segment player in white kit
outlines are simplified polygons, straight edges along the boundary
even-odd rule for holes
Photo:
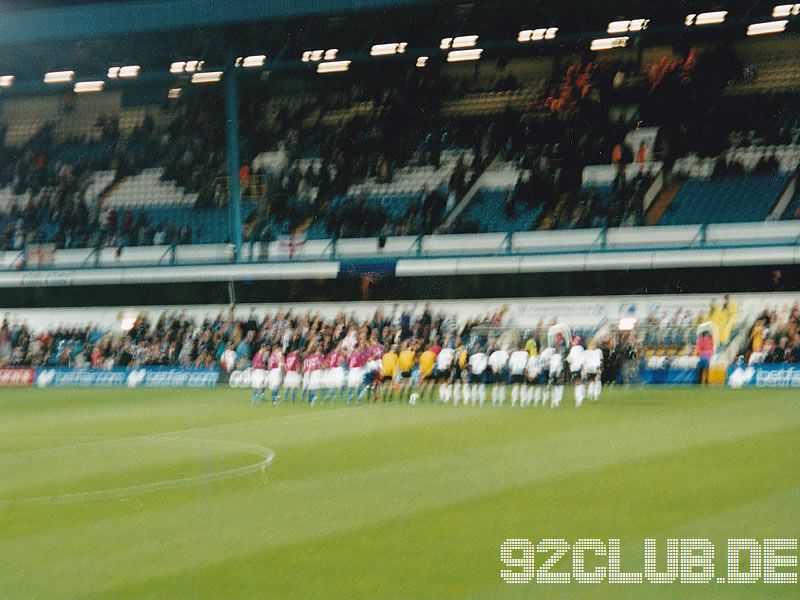
[[[581,344],[581,339],[577,336],[572,339],[572,345],[567,356],[566,360],[569,366],[570,376],[570,382],[574,383],[575,389],[575,401],[576,407],[580,407],[583,403],[585,392],[583,382],[583,367],[585,350]]]
[[[525,386],[525,392],[524,405],[529,407],[533,401],[534,407],[537,407],[541,401],[542,387],[539,379],[541,371],[541,360],[539,355],[529,356],[526,368],[526,374],[527,386]]]
[[[492,394],[492,405],[495,406],[499,403],[501,407],[505,399],[505,387],[506,367],[509,359],[509,355],[505,346],[501,349],[495,350],[490,354],[488,363],[491,370],[491,375],[493,383]]]
[[[590,401],[594,401],[599,400],[602,385],[601,380],[601,376],[603,360],[603,354],[601,349],[597,347],[596,343],[592,341],[589,343],[584,355],[584,377],[587,387],[587,396]]]
[[[543,350],[539,356],[539,388],[541,389],[542,399],[542,406],[546,406],[550,398],[550,389],[549,384],[550,374],[550,361],[556,350],[552,347],[548,347]]]
[[[452,393],[451,382],[451,371],[453,366],[454,354],[454,349],[447,346],[450,343],[449,336],[445,339],[445,345],[440,351],[436,359],[436,378],[439,385],[439,400],[447,404],[450,401]]]
[[[509,378],[508,381],[511,386],[511,404],[513,408],[520,399],[520,389],[522,385],[526,387],[526,369],[529,357],[528,353],[523,350],[516,350],[510,355],[508,363]],[[524,406],[524,400],[522,400],[519,405]],[[526,394],[527,390],[525,389],[522,394]]]
[[[488,364],[488,357],[481,347],[477,347],[475,352],[469,357],[468,368],[468,383],[471,387],[471,397],[473,407],[478,401],[482,408],[486,399],[486,371]],[[469,396],[465,394],[465,403],[469,400]]]
[[[549,388],[551,400],[551,407],[555,408],[559,406],[563,397],[564,387],[563,358],[559,352],[553,351],[549,359]]]

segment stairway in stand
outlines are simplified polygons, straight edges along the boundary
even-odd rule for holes
[[[664,186],[651,205],[647,213],[646,218],[647,225],[656,225],[659,221],[684,183],[685,179],[678,178]]]

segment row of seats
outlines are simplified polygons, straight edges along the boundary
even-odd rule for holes
[[[95,126],[98,115],[76,114],[67,113],[63,115],[27,115],[3,120],[7,128],[5,141],[8,146],[19,146],[25,143],[47,123],[54,123],[53,135],[56,141],[61,141],[73,137],[84,138],[88,140],[99,140],[101,136],[101,130]],[[145,108],[125,108],[119,107],[114,110],[119,119],[119,128],[122,133],[129,133],[143,122],[145,115],[149,112],[157,122],[168,119],[157,110],[149,110]]]
[[[371,115],[375,109],[375,105],[373,101],[356,102],[348,108],[325,111],[319,119],[319,125],[325,127],[334,127],[347,122],[354,118]],[[306,125],[317,124],[318,113],[313,113],[306,121]]]
[[[469,204],[458,217],[459,229],[468,229],[472,225],[478,224],[477,232],[516,232],[532,230],[542,213],[542,205],[530,209],[519,203],[514,206],[514,217],[509,217],[506,208],[506,201],[509,189],[484,189],[479,191]]]
[[[181,207],[160,207],[158,208],[146,208],[144,211],[153,228],[163,224],[168,227],[173,226],[178,230],[184,227],[188,228],[192,234],[193,243],[225,243],[229,238],[229,219],[227,209],[206,209],[200,210]]]
[[[407,215],[411,207],[421,202],[422,198],[419,193],[399,193],[387,195],[369,195],[364,198],[365,206],[372,210],[382,210],[389,222],[398,223]],[[315,219],[304,232],[308,239],[325,239],[330,238],[332,234],[327,229],[323,219]],[[335,211],[344,203],[352,200],[352,196],[340,196],[332,200],[330,209]]]
[[[658,225],[682,225],[712,223],[733,223],[761,221],[765,220],[786,186],[789,176],[785,174],[765,175],[754,175],[749,175],[719,179],[691,178],[684,183],[659,221]]]
[[[797,192],[794,196],[792,200],[787,207],[782,216],[782,220],[792,220],[797,219],[800,214],[800,192]]]
[[[780,171],[787,172],[795,171],[800,164],[800,143],[782,146],[754,146],[731,149],[724,152],[721,156],[727,161],[735,161],[741,163],[746,171],[754,169],[761,159],[773,156],[777,159]],[[701,158],[694,154],[675,160],[673,172],[691,177],[711,177],[717,161],[716,157]]]
[[[113,170],[96,171],[86,189],[85,198],[89,201],[101,195],[113,182],[116,176],[116,172]]]
[[[533,87],[518,90],[467,94],[460,99],[445,101],[442,106],[442,114],[450,116],[476,116],[494,113],[501,113],[509,107],[515,110],[522,110],[529,104],[540,100],[545,87],[543,81]]]
[[[752,69],[752,76],[728,86],[724,89],[727,95],[735,95],[774,92],[783,92],[797,89],[800,78],[800,67],[795,60],[790,59],[780,60],[771,57],[762,61],[755,61],[748,64],[748,68]]]
[[[464,166],[469,167],[472,163],[474,155],[471,151],[461,150],[450,150],[442,152],[438,169],[433,166],[410,166],[395,170],[392,175],[392,183],[379,183],[376,178],[370,178],[359,184],[352,185],[349,190],[350,195],[383,196],[393,196],[431,190],[448,183],[454,171],[460,157],[463,161]],[[467,173],[466,180],[470,179]]]
[[[163,168],[149,168],[143,170],[138,174],[127,177],[124,181],[106,200],[105,206],[117,208],[132,206],[193,206],[196,202],[198,193],[187,193],[176,185],[174,181],[165,181],[161,180],[163,173]]]

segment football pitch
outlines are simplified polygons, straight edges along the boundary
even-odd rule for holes
[[[500,545],[507,539],[620,539],[623,571],[642,571],[642,540],[654,537],[663,556],[667,538],[708,538],[717,546],[716,568],[724,573],[727,538],[799,538],[800,532],[800,395],[797,391],[651,388],[607,389],[600,401],[575,410],[569,390],[560,409],[479,408],[436,405],[287,405],[251,407],[248,390],[3,390],[0,394],[0,598],[7,600],[47,599],[452,598],[709,598],[798,597],[800,584],[590,585],[506,584],[501,577]],[[569,554],[551,570],[570,572]]]

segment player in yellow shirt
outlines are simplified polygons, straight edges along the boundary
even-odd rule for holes
[[[429,399],[432,393],[434,381],[433,373],[437,354],[429,347],[420,355],[419,362],[419,381],[421,389],[420,394],[421,396],[427,391]]]
[[[410,390],[412,372],[416,359],[416,352],[412,349],[409,341],[406,341],[402,344],[398,359],[398,365],[400,388],[400,396],[406,395],[407,396]]]
[[[381,359],[381,390],[375,394],[377,399],[380,395],[384,401],[391,394],[394,379],[397,369],[399,358],[396,345],[392,345],[389,351],[384,353]]]

